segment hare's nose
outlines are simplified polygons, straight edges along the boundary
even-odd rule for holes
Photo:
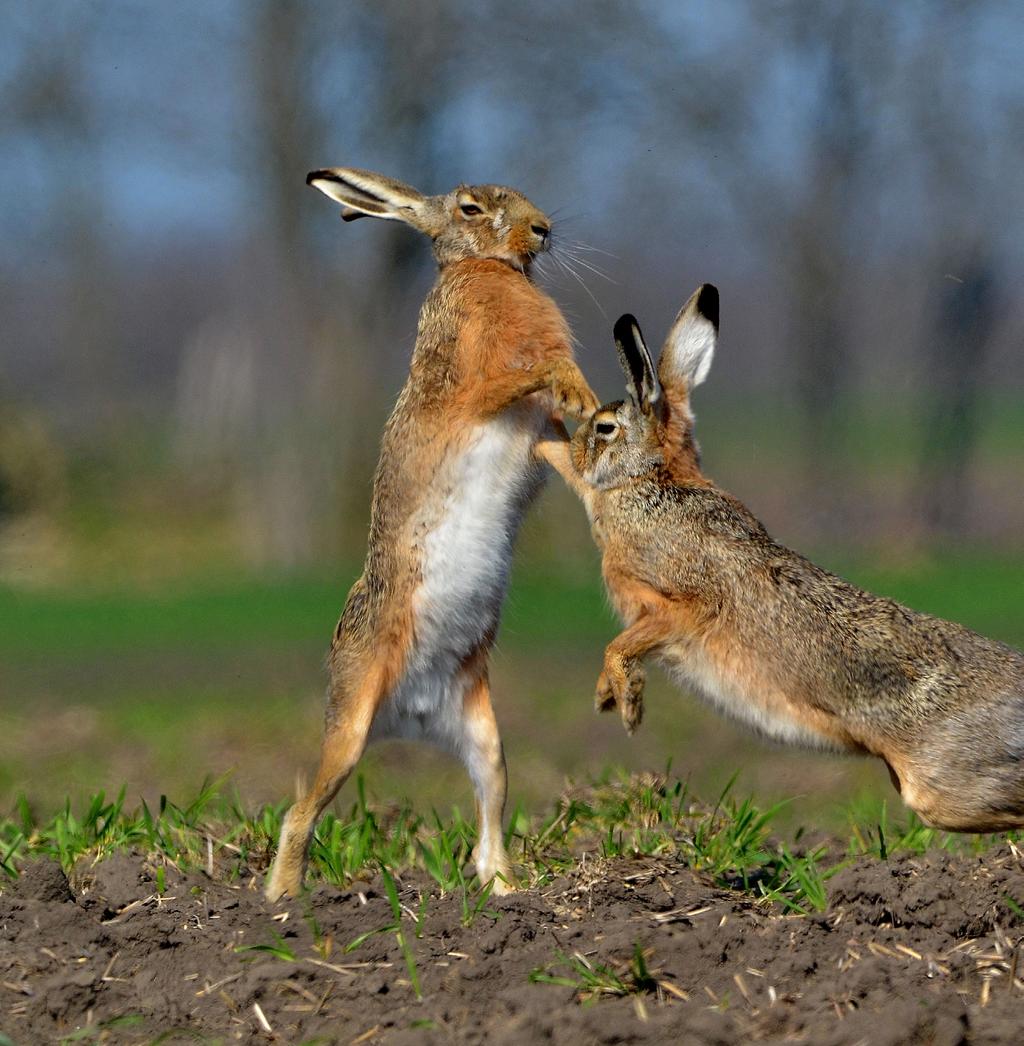
[[[533,224],[535,225],[531,225],[531,231],[540,238],[546,241],[551,232],[549,227]]]

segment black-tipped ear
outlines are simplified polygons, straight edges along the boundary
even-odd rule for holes
[[[713,326],[716,332],[719,330],[719,293],[716,286],[706,282],[699,288],[696,303],[696,311],[705,317]]]
[[[631,314],[623,314],[614,326],[613,333],[621,364],[627,380],[627,390],[631,398],[644,410],[655,408],[661,397],[661,389],[655,369],[637,321]]]
[[[342,205],[342,218],[347,221],[363,216],[402,221],[420,228],[418,216],[425,203],[423,195],[408,185],[375,173],[355,168],[336,167],[310,171],[306,178],[307,183]]]
[[[719,293],[714,285],[705,282],[694,292],[680,311],[664,342],[659,365],[659,377],[667,389],[670,401],[674,396],[688,398],[690,391],[705,380],[709,371],[717,343],[719,323]]]

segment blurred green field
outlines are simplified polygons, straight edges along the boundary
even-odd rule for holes
[[[66,799],[127,785],[128,798],[191,795],[205,776],[227,774],[246,803],[277,802],[293,793],[297,775],[315,769],[324,686],[323,655],[352,574],[337,577],[266,582],[237,577],[161,591],[27,591],[0,587],[0,812],[8,813],[21,792],[42,817]],[[590,700],[604,644],[616,631],[594,567],[574,581],[526,567],[515,576],[494,661],[494,694],[510,767],[510,797],[532,811],[546,806],[568,780],[588,781],[613,767],[629,771],[672,767],[698,795],[713,796],[739,770],[738,791],[766,803],[789,799],[786,820],[833,831],[845,827],[848,807],[887,799],[897,805],[883,769],[867,761],[815,755],[765,744],[671,688],[657,670],[651,673],[645,722],[635,738],[626,738],[616,718],[595,716]],[[961,555],[881,569],[862,562],[834,560],[826,564],[859,584],[1019,646],[1024,644],[1024,560]],[[380,801],[409,797],[418,808],[472,807],[468,782],[453,760],[420,746],[391,743],[372,749],[361,766],[369,793]],[[340,800],[347,808],[351,783]]]

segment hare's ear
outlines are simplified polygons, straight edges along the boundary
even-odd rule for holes
[[[637,321],[631,314],[625,314],[616,322],[613,332],[621,364],[627,380],[627,390],[631,398],[645,411],[656,411],[659,407],[661,396],[661,386]]]
[[[666,339],[660,359],[658,372],[661,382],[670,388],[684,385],[687,392],[704,381],[710,368],[717,341],[719,322],[719,293],[714,285],[705,283],[697,289],[680,311]]]
[[[342,218],[348,222],[364,216],[403,221],[421,229],[427,199],[414,188],[376,173],[353,168],[338,167],[312,171],[306,176],[307,183],[342,205]]]

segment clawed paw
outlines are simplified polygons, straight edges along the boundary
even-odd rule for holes
[[[601,713],[607,712],[613,709],[616,705],[616,699],[608,679],[607,673],[602,671],[597,682],[595,697],[595,710]]]
[[[625,729],[631,736],[640,724],[643,714],[643,693],[647,675],[642,665],[636,660],[625,660],[618,658],[606,658],[604,669],[599,677],[595,697],[595,707],[601,713],[618,707]]]
[[[558,410],[573,418],[585,420],[593,415],[601,405],[576,366],[566,367],[566,372],[557,376],[552,380],[551,389]]]

